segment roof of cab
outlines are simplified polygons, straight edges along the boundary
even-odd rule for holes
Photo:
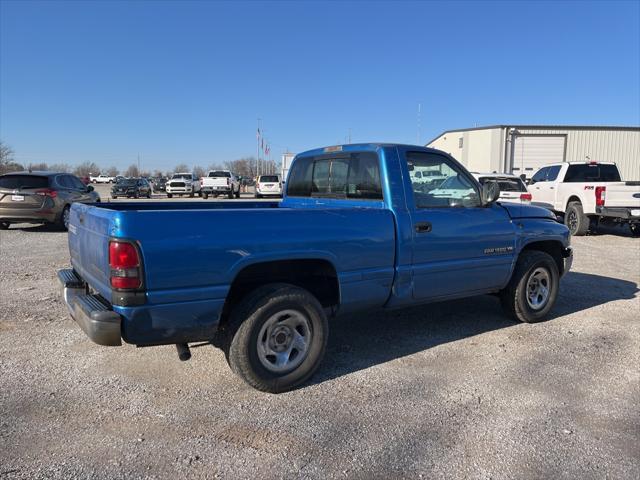
[[[23,175],[44,176],[48,176],[46,177],[63,174],[66,172],[48,171],[18,171],[14,172],[8,172],[2,175]]]
[[[345,144],[329,146],[317,148],[305,151],[298,154],[297,157],[306,156],[313,156],[320,155],[343,152],[374,151],[380,148],[389,147],[410,147],[415,150],[422,151],[439,152],[439,150],[428,147],[417,145],[377,142],[372,143]]]

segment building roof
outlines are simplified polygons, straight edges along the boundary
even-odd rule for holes
[[[502,128],[530,129],[563,130],[610,130],[633,131],[640,131],[640,126],[601,126],[567,125],[543,125],[511,124],[500,124],[496,125],[492,125],[477,127],[458,129],[452,129],[445,131],[425,144],[428,145],[442,136],[449,133]]]

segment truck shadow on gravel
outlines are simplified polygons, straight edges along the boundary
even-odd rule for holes
[[[330,321],[330,335],[326,354],[319,370],[311,380],[311,384],[317,384],[441,345],[496,330],[520,325],[503,314],[499,301],[496,297],[486,295],[452,301],[432,304],[394,311],[345,316]],[[593,274],[570,272],[562,279],[560,295],[548,321],[553,321],[563,316],[579,312],[614,301],[633,299],[639,291],[637,283]],[[583,321],[588,322],[590,317],[585,316]]]

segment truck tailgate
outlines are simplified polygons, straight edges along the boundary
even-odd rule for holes
[[[111,290],[109,279],[108,243],[112,228],[114,212],[110,210],[99,208],[84,204],[74,203],[71,209],[68,240],[72,267],[92,287],[105,298],[110,298]]]
[[[607,184],[606,188],[605,207],[617,207],[640,208],[640,182],[618,182],[620,183]]]

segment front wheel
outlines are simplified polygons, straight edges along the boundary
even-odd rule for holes
[[[228,198],[231,199],[235,198],[234,197],[234,193],[232,188],[231,188],[228,194]]]
[[[226,339],[223,346],[230,368],[247,383],[258,390],[273,393],[277,393],[289,390],[305,382],[317,369],[325,352],[328,336],[328,321],[323,309],[317,299],[307,291],[292,285],[280,283],[262,286],[247,295],[234,310],[225,329]]]
[[[202,198],[206,200],[207,198],[208,200],[208,193],[203,193],[202,196]]]
[[[0,230],[5,230],[9,229],[9,222],[0,222]]]
[[[631,232],[634,237],[639,237],[640,235],[640,223],[631,223],[633,224],[629,224],[629,227]]]
[[[554,260],[549,254],[539,251],[525,250],[520,255],[509,283],[505,289],[500,292],[500,297],[503,308],[509,316],[526,323],[534,323],[543,320],[554,305],[557,298],[560,278],[558,268]]]
[[[167,198],[172,198],[172,194],[170,193],[168,193],[167,196]]]

